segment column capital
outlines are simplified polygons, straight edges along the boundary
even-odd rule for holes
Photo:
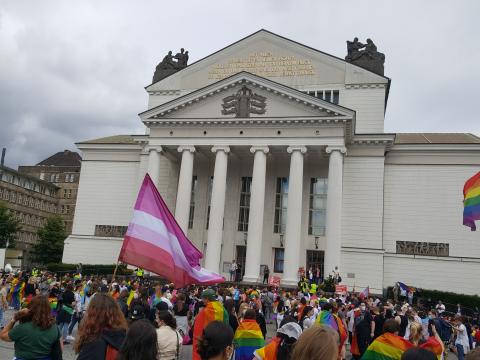
[[[228,146],[213,146],[211,149],[211,151],[215,153],[219,151],[222,151],[225,152],[227,155],[230,151],[230,147]]]
[[[292,153],[296,151],[300,151],[303,154],[307,152],[307,148],[304,146],[290,146],[288,147],[287,148],[287,153],[291,154]]]
[[[331,154],[334,151],[338,151],[342,154],[346,154],[347,150],[345,146],[327,146],[326,149],[325,148],[327,154]]]
[[[250,148],[250,152],[253,154],[258,151],[262,151],[265,155],[266,154],[269,152],[269,147],[267,146],[253,146]]]
[[[194,153],[196,150],[194,146],[179,146],[177,150],[179,152],[188,151],[192,153]]]
[[[163,148],[160,146],[150,146],[147,148],[147,152],[149,153],[153,151],[160,153],[164,152],[163,151]]]

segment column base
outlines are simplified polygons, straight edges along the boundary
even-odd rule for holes
[[[244,275],[242,282],[250,283],[255,284],[259,283],[260,281],[259,277]]]

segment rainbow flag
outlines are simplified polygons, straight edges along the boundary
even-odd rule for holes
[[[317,324],[329,326],[339,333],[340,341],[340,348],[342,347],[346,340],[348,336],[347,331],[344,325],[342,320],[335,314],[334,314],[329,311],[321,311],[317,317],[316,322]]]
[[[13,282],[12,283],[8,296],[7,294],[7,300],[9,301],[9,305],[13,307],[13,308],[17,310],[20,309],[21,304],[24,293],[25,283],[18,280],[17,280]]]
[[[276,336],[272,338],[270,343],[269,343],[265,346],[255,351],[254,354],[258,359],[265,360],[277,360],[277,357],[278,349],[282,339]]]
[[[475,220],[480,220],[480,171],[478,173],[466,181],[463,189],[464,201],[463,224],[470,227],[472,231],[476,231],[476,227]]]
[[[389,333],[385,333],[377,338],[367,349],[361,359],[364,360],[400,360],[403,353],[414,345],[403,338],[393,334]]]
[[[192,360],[200,360],[200,357],[197,352],[197,346],[199,337],[201,336],[204,329],[210,322],[215,321],[220,321],[229,326],[229,317],[227,312],[221,303],[217,301],[210,301],[199,313],[195,319],[194,323],[193,338],[193,343]]]
[[[235,351],[235,360],[252,360],[254,357],[254,351],[264,346],[264,341],[263,334],[256,320],[252,319],[244,319],[240,324],[237,329],[235,333],[234,339]]]
[[[389,333],[385,333],[376,339],[367,349],[361,359],[364,360],[400,360],[403,353],[409,349],[415,347],[412,343],[405,339],[396,335]],[[431,351],[440,359],[443,351],[443,347],[434,337],[430,337],[427,342],[426,342],[418,347]]]

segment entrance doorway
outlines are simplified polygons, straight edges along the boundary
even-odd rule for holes
[[[308,275],[308,272],[311,267],[313,271],[314,278],[317,282],[323,280],[324,276],[324,251],[314,250],[307,250],[306,253],[306,268],[305,270]],[[318,267],[320,275],[318,279],[316,277],[316,270]]]
[[[237,276],[236,280],[240,282],[243,278],[245,272],[246,252],[246,246],[238,245],[236,247],[236,261],[237,265],[239,268],[239,270],[237,270]]]

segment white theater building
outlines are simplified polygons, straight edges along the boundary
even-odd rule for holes
[[[368,286],[376,294],[399,280],[412,286],[471,294],[480,293],[480,234],[462,225],[462,189],[465,181],[480,170],[480,138],[470,134],[393,134],[384,132],[384,119],[391,80],[338,58],[266,31],[261,30],[146,87],[149,108],[139,115],[146,128],[145,135],[120,135],[77,143],[83,159],[72,235],[65,240],[64,263],[111,264],[116,262],[141,181],[148,172],[180,225],[194,244],[204,252],[203,266],[227,276],[233,258],[243,266],[245,281],[261,281],[261,267],[268,264],[272,275],[280,275],[284,285],[297,284],[299,268],[320,267],[326,275],[337,267],[345,284],[358,290]],[[230,113],[222,115],[223,104]]]

